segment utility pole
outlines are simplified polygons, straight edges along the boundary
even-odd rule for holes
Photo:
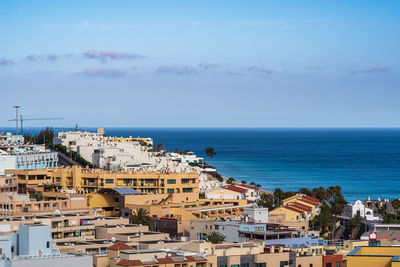
[[[18,111],[21,106],[17,105],[14,106],[14,107],[16,110],[16,135],[18,135]]]

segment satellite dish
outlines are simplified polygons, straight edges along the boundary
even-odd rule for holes
[[[116,242],[116,238],[115,237],[111,237],[111,240],[114,244]]]

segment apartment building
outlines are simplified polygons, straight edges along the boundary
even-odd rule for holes
[[[20,267],[24,266],[39,267],[46,267],[57,266],[61,267],[66,266],[75,265],[83,267],[89,267],[93,266],[92,257],[88,256],[76,256],[72,254],[63,254],[53,248],[53,243],[50,234],[50,226],[41,224],[32,224],[26,223],[19,226],[19,231],[2,236],[0,240],[0,250],[3,256],[0,259],[0,267],[7,267],[11,266]]]
[[[249,200],[254,201],[258,200],[260,196],[260,192],[259,188],[247,185],[242,184],[238,184],[236,185],[227,185],[219,187],[213,188],[205,192],[205,194],[206,198],[211,199],[245,199]]]
[[[13,176],[6,176],[0,175],[0,193],[7,192],[17,192],[17,178]]]
[[[389,247],[384,246],[380,247],[362,246],[357,247],[347,255],[347,266],[350,267],[396,267],[400,266],[400,259],[399,261],[400,253],[400,247],[397,246]]]
[[[58,162],[58,154],[47,149],[46,149],[44,145],[31,145],[23,144],[23,137],[17,144],[13,143],[6,143],[0,146],[0,175],[4,175],[6,170],[19,169],[32,169],[53,168],[57,166]]]
[[[44,201],[38,201],[29,197],[29,195],[23,194],[19,194],[15,193],[0,193],[0,216],[22,216],[28,213],[34,213],[37,215],[51,212],[69,210],[79,210],[87,208],[86,199],[82,197],[64,199]]]
[[[95,169],[83,168],[79,166],[73,166],[71,167],[35,170],[9,170],[5,173],[15,175],[18,180],[19,192],[25,193],[31,188],[42,188],[46,185],[52,185],[59,189],[76,191],[95,192],[104,188],[132,188],[142,193],[147,193],[164,194],[198,192],[199,177],[198,173],[194,171],[190,172],[148,171],[107,171],[100,169]]]

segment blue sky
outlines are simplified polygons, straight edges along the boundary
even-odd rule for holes
[[[72,126],[76,123],[83,126],[226,127],[400,127],[400,78],[399,74],[400,56],[400,1],[194,1],[0,1],[0,99],[0,126],[12,126],[7,120],[14,116],[13,105],[20,104],[25,117],[64,117],[64,121],[50,122],[52,126]],[[29,122],[28,126],[47,126],[48,122]]]

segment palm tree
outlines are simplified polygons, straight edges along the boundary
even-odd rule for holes
[[[255,186],[256,184],[253,180],[250,184],[250,185]]]
[[[214,151],[214,147],[207,147],[206,149],[205,147],[205,152],[207,156],[208,160],[207,165],[209,165],[209,159],[216,155],[216,152]]]
[[[140,208],[139,209],[133,212],[132,224],[133,223],[135,224],[150,225],[149,214],[149,213],[146,209]]]
[[[241,184],[246,184],[247,183],[244,179],[243,181],[242,179]]]
[[[225,236],[222,234],[218,232],[212,231],[214,232],[209,233],[207,237],[207,241],[211,242],[213,244],[220,244],[225,241]]]
[[[164,144],[162,143],[158,143],[157,146],[156,151],[159,152],[164,149]]]
[[[256,184],[257,189],[258,188],[261,188],[261,185],[260,184]]]

